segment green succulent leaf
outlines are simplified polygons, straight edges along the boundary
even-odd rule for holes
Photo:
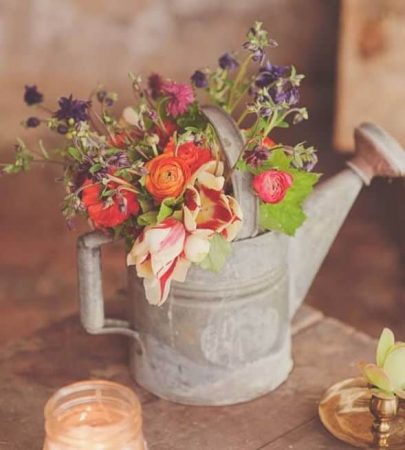
[[[215,272],[220,272],[225,263],[228,256],[231,252],[231,245],[220,233],[215,233],[210,242],[210,250],[208,254],[205,258],[199,265],[201,268]]]
[[[392,351],[391,349],[385,359],[383,368],[385,372],[391,381],[394,390],[405,389],[405,345],[397,345]]]
[[[387,374],[383,369],[378,367],[374,364],[368,364],[362,367],[362,371],[364,376],[371,385],[385,392],[390,393],[394,391],[393,385],[390,379]]]
[[[393,347],[395,343],[395,338],[393,333],[389,328],[384,328],[379,339],[377,348],[376,357],[376,362],[378,367],[384,367],[384,362],[389,351]]]

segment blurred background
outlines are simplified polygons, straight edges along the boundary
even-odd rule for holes
[[[73,94],[84,98],[99,82],[120,94],[117,111],[131,99],[128,71],[147,74],[152,71],[180,81],[187,81],[195,69],[216,64],[219,56],[226,51],[238,50],[247,30],[254,20],[261,20],[280,45],[270,53],[274,63],[295,64],[300,72],[306,74],[301,103],[309,108],[310,120],[283,133],[283,141],[293,143],[307,141],[319,149],[319,170],[327,177],[343,168],[346,154],[351,151],[353,126],[365,119],[374,119],[405,141],[400,119],[405,69],[401,40],[395,37],[404,30],[401,0],[231,0],[219,2],[214,0],[65,0],[0,0],[0,7],[0,130],[0,161],[12,160],[16,135],[33,144],[41,137],[52,146],[58,140],[42,131],[26,131],[18,124],[31,114],[22,101],[24,84],[37,84],[49,106],[53,108],[59,96]],[[32,332],[77,311],[75,244],[78,234],[86,229],[86,224],[78,224],[77,230],[69,232],[59,211],[64,189],[54,181],[60,173],[54,167],[38,168],[30,173],[0,178],[0,344]],[[404,190],[402,181],[389,183],[378,180],[369,188],[364,190],[340,233],[307,298],[308,303],[375,336],[386,324],[405,337],[404,310],[405,303],[404,246],[401,234],[404,228]],[[103,257],[106,299],[121,302],[125,293],[126,276],[123,247],[118,243],[105,249]]]

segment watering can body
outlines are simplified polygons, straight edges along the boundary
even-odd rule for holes
[[[221,273],[212,273],[196,267],[191,268],[184,283],[173,283],[169,297],[165,304],[159,307],[148,304],[141,281],[132,267],[128,269],[130,317],[125,321],[105,319],[101,283],[100,246],[112,240],[103,233],[95,232],[80,237],[78,243],[79,289],[82,323],[87,331],[94,334],[109,333],[121,333],[130,336],[130,370],[136,381],[146,389],[162,398],[181,403],[200,405],[222,405],[233,404],[253,399],[274,389],[286,379],[292,367],[290,320],[303,300],[326,254],[363,185],[369,183],[373,176],[402,176],[405,172],[405,154],[399,144],[377,127],[365,124],[356,131],[357,154],[346,169],[317,188],[305,206],[309,218],[293,238],[272,232],[259,234],[257,223],[257,199],[251,194],[249,174],[237,173],[232,180],[234,193],[244,212],[244,226]],[[236,161],[243,146],[243,140],[231,118],[215,108],[209,107],[203,111],[216,129],[230,166]]]

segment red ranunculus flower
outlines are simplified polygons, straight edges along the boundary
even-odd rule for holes
[[[254,190],[255,190],[261,200],[266,203],[276,204],[282,201],[293,182],[293,178],[289,173],[273,169],[259,174],[254,177],[252,182]]]
[[[192,174],[204,164],[213,159],[212,156],[211,151],[209,148],[197,146],[194,142],[187,142],[180,145],[176,149],[172,139],[171,139],[168,144],[164,150],[164,154],[168,154],[176,156],[181,159],[187,164],[190,169]]]
[[[136,216],[140,209],[136,194],[127,190],[123,187],[108,200],[113,203],[107,203],[101,198],[101,194],[103,187],[100,183],[95,183],[88,178],[83,184],[82,197],[82,201],[86,208],[89,217],[96,228],[112,228],[122,223],[131,216]],[[116,189],[119,185],[114,182],[108,182],[108,189]]]

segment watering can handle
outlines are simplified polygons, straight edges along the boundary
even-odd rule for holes
[[[226,158],[229,168],[233,168],[241,156],[244,149],[245,142],[239,128],[230,115],[224,112],[224,110],[218,107],[209,105],[202,107],[202,111],[214,128],[216,132]],[[255,236],[259,233],[258,218],[258,199],[253,193],[251,185],[252,177],[251,173],[234,170],[231,177],[234,196],[240,205],[243,213],[243,223],[237,239],[243,239]]]
[[[115,241],[111,236],[98,231],[94,231],[83,235],[78,238],[77,245],[78,280],[79,288],[80,312],[81,322],[86,331],[92,334],[122,334],[134,338],[139,342],[139,333],[131,328],[129,322],[122,320],[105,318],[104,307],[104,301],[102,287],[101,260],[101,245]]]

